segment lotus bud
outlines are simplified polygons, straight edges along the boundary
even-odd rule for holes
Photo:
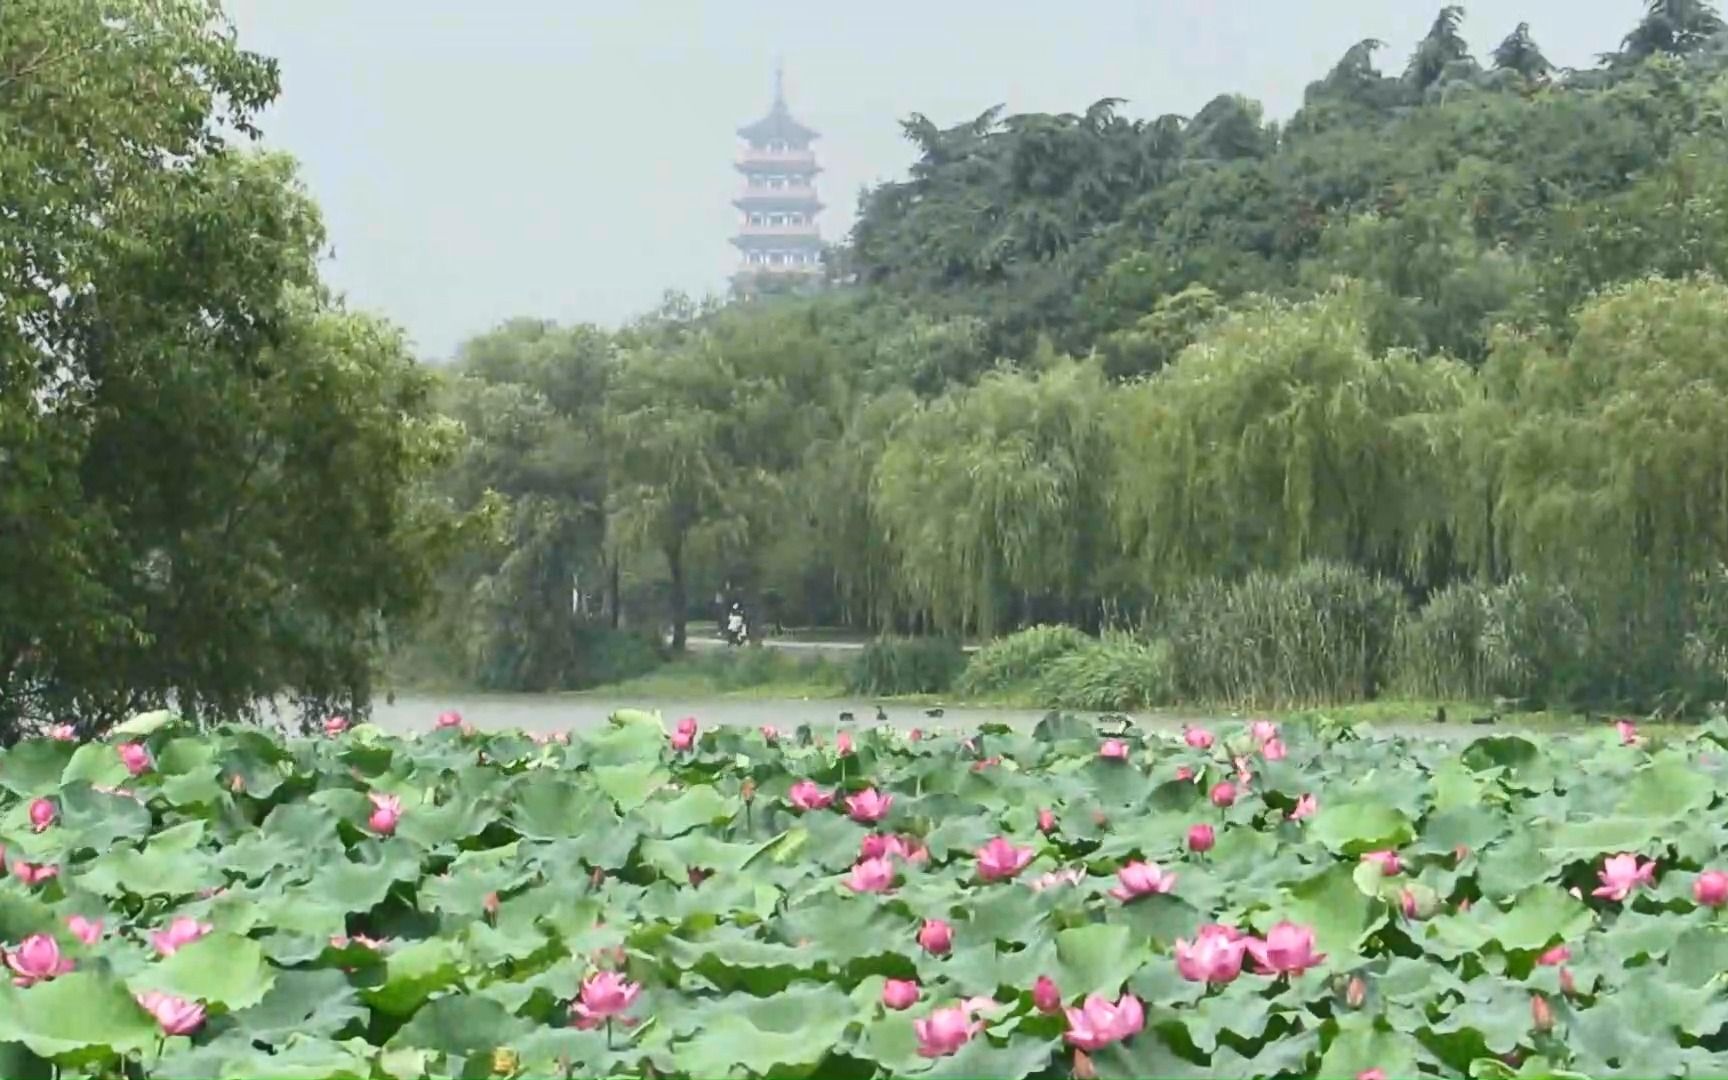
[[[1352,976],[1348,983],[1345,994],[1347,1004],[1354,1009],[1359,1009],[1364,1005],[1366,998],[1366,986],[1363,980],[1358,976]]]
[[[1539,1032],[1546,1032],[1552,1030],[1554,1023],[1554,1018],[1550,1004],[1545,997],[1540,994],[1533,994],[1531,998],[1531,1009],[1533,1028]]]

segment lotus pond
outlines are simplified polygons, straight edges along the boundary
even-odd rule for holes
[[[194,732],[157,713],[90,744],[56,731],[0,752],[0,940],[11,985],[0,985],[0,1075],[217,1077],[626,1076],[1652,1076],[1728,1074],[1728,876],[1728,724],[1661,741],[1627,729],[1548,739],[1502,735],[1443,744],[1263,723],[1108,740],[1080,721],[1051,717],[1031,731],[909,732],[864,727],[839,741],[626,713],[568,740],[474,731],[453,718],[413,739],[333,721],[319,737],[279,739],[257,728]]]

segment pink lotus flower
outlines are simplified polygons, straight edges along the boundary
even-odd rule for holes
[[[152,932],[151,941],[158,954],[163,957],[172,956],[181,948],[207,935],[213,928],[210,923],[200,921],[194,918],[181,916],[171,921],[167,929]]]
[[[903,1010],[918,1002],[920,995],[920,986],[916,980],[887,979],[882,990],[882,1002],[888,1009]]]
[[[1141,1031],[1144,1024],[1143,1007],[1138,998],[1130,994],[1125,994],[1114,1004],[1101,995],[1094,993],[1086,998],[1083,1007],[1066,1009],[1069,1030],[1065,1034],[1066,1041],[1082,1050],[1093,1051],[1127,1038]]]
[[[1693,890],[1695,901],[1700,905],[1719,908],[1728,902],[1728,873],[1711,869],[1702,873],[1695,880]]]
[[[1300,796],[1295,806],[1289,814],[1289,820],[1298,821],[1310,817],[1318,811],[1317,801],[1311,793]]]
[[[1182,977],[1190,981],[1224,984],[1234,980],[1240,973],[1244,953],[1247,947],[1247,938],[1234,928],[1217,924],[1207,924],[1200,927],[1193,942],[1178,938],[1174,946],[1177,968]]]
[[[1536,963],[1542,966],[1556,966],[1564,963],[1570,959],[1572,954],[1567,946],[1563,944],[1552,947],[1538,956]]]
[[[377,939],[361,934],[356,934],[351,937],[344,935],[334,935],[329,938],[330,947],[340,950],[346,949],[351,945],[359,946],[374,952],[382,951],[389,939]]]
[[[1055,982],[1048,977],[1041,975],[1036,980],[1033,990],[1033,999],[1035,1007],[1041,1012],[1052,1013],[1062,1008],[1062,997],[1059,989]]]
[[[40,833],[52,826],[57,817],[57,810],[55,805],[51,800],[44,798],[36,798],[29,804],[28,815],[33,832]]]
[[[1110,895],[1125,902],[1147,895],[1169,893],[1175,887],[1176,875],[1166,873],[1155,864],[1136,861],[1123,866],[1118,872],[1120,884],[1110,890]]]
[[[1395,850],[1379,850],[1366,853],[1361,856],[1361,862],[1377,864],[1385,876],[1398,875],[1403,867],[1399,856]]]
[[[460,728],[463,724],[463,719],[460,713],[454,710],[441,712],[436,721],[436,727],[440,729],[449,728]]]
[[[77,735],[74,726],[70,724],[63,723],[52,725],[48,730],[48,738],[57,741],[76,741]]]
[[[591,1030],[627,1010],[638,996],[641,987],[612,971],[601,971],[590,975],[582,982],[578,1001],[572,1003],[570,1011],[578,1028]]]
[[[5,965],[14,973],[13,982],[15,986],[28,987],[38,982],[50,980],[73,969],[73,961],[62,956],[58,944],[51,935],[37,933],[24,938],[16,949],[4,952]]]
[[[1179,765],[1175,771],[1175,779],[1178,781],[1192,781],[1195,775],[1194,771],[1189,765]]]
[[[1238,782],[1245,787],[1251,783],[1253,775],[1246,757],[1238,756],[1234,758],[1235,774]]]
[[[165,1034],[171,1036],[191,1035],[204,1023],[205,1011],[201,1004],[158,992],[153,991],[136,995],[137,1002],[156,1019]]]
[[[835,796],[833,792],[824,792],[812,780],[804,779],[794,784],[789,791],[788,798],[792,805],[802,810],[820,810],[830,806]]]
[[[909,861],[925,861],[928,857],[928,851],[914,838],[907,838],[878,834],[868,834],[861,840],[860,853],[862,858],[880,858],[891,855],[900,857]]]
[[[778,733],[777,728],[773,725],[764,724],[760,728],[760,732],[766,741],[771,744],[777,742],[778,738]]]
[[[1187,843],[1189,849],[1197,853],[1204,853],[1212,849],[1215,844],[1215,832],[1211,825],[1202,823],[1191,826],[1188,832]]]
[[[327,718],[323,723],[323,730],[326,736],[333,738],[337,737],[344,733],[349,727],[349,722],[344,716],[337,715]]]
[[[1228,781],[1220,781],[1211,788],[1209,795],[1210,801],[1215,805],[1221,808],[1229,808],[1237,799],[1237,790],[1235,785]]]
[[[923,737],[923,733],[921,728],[913,728],[908,733],[909,740],[913,742],[921,741]]]
[[[367,795],[375,809],[367,821],[371,829],[381,835],[390,836],[395,832],[402,813],[400,798],[394,795],[374,792]]]
[[[697,722],[692,716],[680,720],[670,737],[670,744],[673,749],[680,752],[688,751],[693,745],[697,736],[698,727]]]
[[[1624,900],[1635,887],[1652,885],[1656,865],[1654,861],[1640,861],[1636,856],[1624,853],[1606,859],[1599,875],[1602,885],[1593,891],[1592,895],[1619,902]]]
[[[1211,732],[1203,728],[1186,728],[1184,738],[1188,746],[1200,750],[1209,750],[1214,743],[1214,737]]]
[[[11,874],[26,886],[34,886],[58,877],[58,867],[46,864],[34,864],[20,860],[11,863]]]
[[[140,775],[149,769],[151,765],[151,758],[147,749],[141,744],[134,742],[127,742],[118,745],[115,750],[130,774],[135,777]]]
[[[917,936],[920,946],[934,955],[942,955],[948,953],[952,946],[952,927],[943,919],[926,919]]]
[[[891,859],[884,857],[862,859],[852,867],[845,882],[846,887],[857,893],[881,893],[889,891],[893,886],[894,870]]]
[[[835,742],[837,756],[850,756],[854,751],[853,740],[849,732],[842,731],[837,734]]]
[[[926,1018],[914,1021],[914,1030],[919,1043],[918,1052],[920,1056],[930,1058],[943,1057],[955,1052],[983,1027],[983,1023],[972,1020],[973,1011],[967,1003],[935,1010]]]
[[[1356,1074],[1355,1080],[1386,1080],[1386,1075],[1383,1069],[1377,1068],[1371,1068],[1363,1071]]]
[[[1034,849],[1017,847],[1004,837],[997,836],[976,851],[977,869],[980,878],[987,882],[1010,879],[1017,875],[1034,857]]]
[[[103,933],[103,920],[92,920],[80,915],[73,915],[67,919],[67,925],[70,931],[78,940],[87,945],[95,944],[101,937]]]
[[[1416,894],[1410,889],[1406,888],[1401,891],[1399,900],[1401,912],[1406,919],[1415,920],[1420,917],[1420,908]]]
[[[1269,761],[1276,761],[1284,759],[1288,754],[1281,738],[1275,737],[1265,741],[1261,747],[1261,752],[1264,758]]]
[[[1102,758],[1116,760],[1126,760],[1129,756],[1129,748],[1124,741],[1117,739],[1108,739],[1100,746],[1099,755]]]
[[[1048,834],[1056,830],[1057,826],[1057,820],[1053,811],[1048,808],[1040,808],[1037,817],[1039,831]]]
[[[1639,740],[1638,730],[1636,724],[1630,721],[1622,719],[1615,722],[1615,727],[1623,745],[1635,745]]]
[[[1029,881],[1028,885],[1035,892],[1040,892],[1066,884],[1071,885],[1078,884],[1084,876],[1081,870],[1074,868],[1068,868],[1058,871],[1047,872]]]
[[[1558,976],[1558,982],[1563,994],[1568,997],[1575,997],[1577,993],[1574,977],[1569,968],[1561,967]]]
[[[889,812],[893,799],[893,794],[883,795],[871,787],[846,798],[849,815],[853,820],[867,824],[879,821]]]
[[[1324,961],[1326,955],[1313,952],[1313,932],[1311,928],[1284,921],[1273,926],[1264,939],[1248,939],[1247,948],[1259,965],[1263,974],[1284,974],[1299,975]]]
[[[1262,745],[1269,741],[1278,737],[1279,733],[1277,725],[1269,721],[1259,720],[1252,723],[1250,728],[1252,738],[1258,743]]]

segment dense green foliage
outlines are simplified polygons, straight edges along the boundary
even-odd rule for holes
[[[1033,731],[928,732],[916,742],[885,727],[858,729],[849,750],[749,729],[695,730],[681,750],[653,715],[622,714],[568,742],[447,727],[407,740],[364,726],[332,737],[275,739],[253,728],[197,732],[156,715],[123,731],[148,757],[131,776],[114,743],[31,740],[0,753],[0,834],[9,862],[0,884],[0,939],[18,969],[49,973],[27,987],[0,980],[0,1074],[201,1077],[886,1076],[1066,1077],[1077,1063],[1060,1010],[1094,993],[1142,1001],[1143,1023],[1087,1055],[1099,1077],[1347,1077],[1708,1076],[1728,1049],[1727,936],[1701,871],[1719,871],[1728,803],[1728,727],[1717,721],[1684,741],[1625,744],[1610,731],[1550,740],[1501,735],[1459,745],[1290,726],[1275,739],[1233,724],[1202,749],[1171,734],[1129,737],[1124,760],[1105,759],[1089,725],[1052,716]],[[1282,920],[1312,930],[1314,967],[1278,977],[1226,966],[1213,985],[1185,977],[1176,957],[1208,922],[1266,935]],[[973,997],[980,1026],[942,1057],[920,1057],[916,1023]],[[612,1022],[582,1030],[569,1007],[602,971],[640,987]],[[161,991],[202,1009],[169,1037],[133,995]],[[879,892],[856,892],[862,846],[899,841]],[[1606,859],[1653,859],[1653,878],[1602,896]],[[852,821],[843,798],[871,787],[893,799],[878,823]],[[1140,860],[1175,876],[1166,890],[1119,897]],[[1006,880],[987,880],[977,852],[1000,836],[1015,856]],[[58,964],[25,962],[25,941],[49,934]],[[798,808],[794,783],[839,796],[828,808]],[[885,1006],[886,979],[916,981],[915,1001]],[[919,938],[926,919],[948,924],[947,941]],[[1188,849],[1197,825],[1212,829],[1209,852]],[[371,795],[399,800],[384,829]],[[1237,784],[1225,807],[1207,795],[1224,778]],[[1395,851],[1396,867],[1362,858]]]
[[[848,689],[855,693],[879,696],[938,693],[949,689],[967,665],[967,659],[958,643],[943,637],[909,638],[888,637],[873,641],[866,645],[854,663],[848,682]]]
[[[69,719],[92,731],[138,708],[173,700],[189,715],[237,716],[265,697],[289,695],[312,715],[367,702],[375,653],[391,623],[413,612],[425,593],[445,515],[413,495],[454,434],[429,406],[432,382],[393,327],[344,309],[319,286],[322,225],[285,159],[236,147],[222,133],[245,135],[278,89],[275,63],[239,49],[211,0],[8,0],[0,14],[0,744],[30,725]]]
[[[1522,24],[1479,63],[1461,38],[1462,8],[1444,7],[1396,75],[1376,68],[1377,41],[1351,44],[1286,123],[1268,123],[1255,103],[1224,94],[1190,117],[1134,118],[1113,99],[1073,114],[985,115],[947,128],[919,115],[904,124],[920,155],[907,177],[867,191],[828,293],[701,308],[680,299],[613,337],[584,405],[605,414],[603,489],[564,485],[606,511],[603,529],[557,551],[545,579],[487,577],[525,635],[529,609],[570,621],[552,574],[595,582],[607,617],[681,644],[687,618],[712,613],[711,597],[744,599],[760,634],[777,622],[992,636],[1036,623],[1139,628],[1160,637],[1189,589],[1227,596],[1251,572],[1282,574],[1319,558],[1387,579],[1399,596],[1396,623],[1448,588],[1488,596],[1515,579],[1570,598],[1582,636],[1511,643],[1495,661],[1453,634],[1452,653],[1402,663],[1411,683],[1646,705],[1669,693],[1695,703],[1723,695],[1723,670],[1682,660],[1721,630],[1694,584],[1728,561],[1726,426],[1728,290],[1708,275],[1728,271],[1728,38],[1709,4],[1655,0],[1597,71],[1556,71]],[[1392,679],[1390,640],[1335,670],[1201,671],[1172,640],[1170,673],[1183,695],[1271,701],[1372,694]],[[475,394],[507,377],[479,368],[472,347],[534,353],[508,326],[466,350],[456,369]],[[581,685],[581,660],[556,643],[557,660],[517,685]],[[472,604],[478,564],[448,589],[456,607],[496,623]],[[525,515],[535,499],[501,479],[489,489]],[[1235,659],[1293,645],[1240,641]],[[1410,630],[1396,650],[1404,656],[1434,636]]]

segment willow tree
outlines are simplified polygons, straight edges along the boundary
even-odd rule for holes
[[[1605,582],[1675,578],[1728,560],[1728,286],[1709,278],[1688,281],[1646,280],[1619,287],[1579,309],[1576,334],[1564,349],[1538,336],[1507,337],[1492,356],[1484,372],[1490,392],[1509,414],[1495,464],[1501,478],[1497,525],[1515,569]]]
[[[1213,327],[1156,377],[1127,389],[1116,413],[1115,517],[1124,547],[1136,554],[1147,584],[1168,586],[1194,575],[1240,573],[1252,568],[1288,568],[1316,557],[1396,572],[1421,571],[1445,523],[1445,506],[1432,492],[1445,467],[1427,432],[1429,421],[1458,407],[1470,374],[1451,360],[1421,360],[1400,350],[1377,356],[1370,350],[1360,291],[1351,286],[1297,305],[1261,300]]]
[[[872,481],[872,510],[895,559],[897,586],[905,602],[950,631],[973,628],[990,635],[1003,624],[1007,604],[1015,598],[1056,603],[1069,618],[1078,615],[1105,540],[1105,474],[1109,459],[1106,382],[1095,366],[1062,359],[1042,373],[996,372],[973,387],[954,391],[909,414],[894,430]]]
[[[1689,641],[1724,629],[1705,608],[1699,581],[1728,560],[1728,286],[1709,278],[1683,281],[1650,279],[1620,286],[1578,309],[1575,334],[1567,344],[1537,336],[1505,337],[1484,369],[1487,393],[1483,410],[1498,410],[1499,426],[1487,426],[1477,467],[1492,470],[1494,538],[1508,569],[1566,585],[1580,598],[1592,626],[1590,696],[1603,700],[1648,702],[1656,694],[1705,695],[1720,693],[1720,675],[1692,671],[1683,660]]]

